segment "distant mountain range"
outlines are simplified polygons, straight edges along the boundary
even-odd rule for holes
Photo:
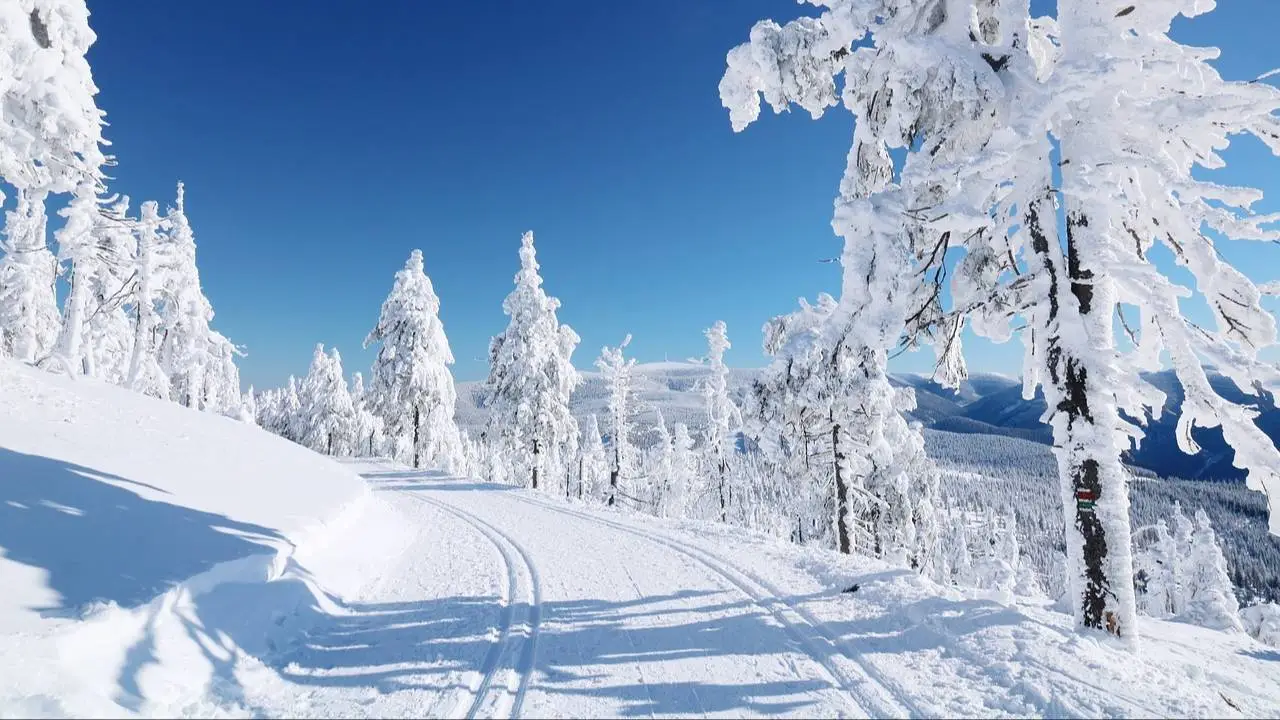
[[[1031,400],[1023,400],[1019,379],[992,373],[978,373],[970,377],[954,390],[944,388],[927,377],[914,374],[893,375],[893,382],[916,389],[918,407],[912,416],[926,427],[938,431],[972,435],[993,435],[1051,445],[1051,431],[1040,421],[1046,407],[1041,393]],[[1183,397],[1181,388],[1170,370],[1150,375],[1148,379],[1168,395],[1166,406],[1159,420],[1147,421],[1145,438],[1137,450],[1126,453],[1127,463],[1162,476],[1219,480],[1242,480],[1244,472],[1232,466],[1234,452],[1225,444],[1220,428],[1193,430],[1193,436],[1202,449],[1200,455],[1188,456],[1177,448],[1175,429]],[[684,362],[637,364],[633,380],[637,401],[637,428],[654,425],[659,410],[667,423],[682,422],[697,430],[707,422],[698,384],[709,374],[706,366]],[[604,381],[596,372],[583,372],[584,381],[573,397],[573,411],[581,423],[594,414],[604,423],[607,397]],[[480,382],[458,383],[458,423],[476,434],[484,426],[485,412],[481,405]],[[1280,408],[1263,402],[1257,424],[1275,442],[1280,443]],[[1211,375],[1211,384],[1228,399],[1257,405],[1257,399],[1243,395],[1226,377]],[[732,369],[730,379],[731,391],[740,401],[759,369]]]

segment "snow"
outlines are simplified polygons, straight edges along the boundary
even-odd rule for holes
[[[576,717],[687,716],[1273,716],[1280,712],[1280,655],[1245,635],[1142,618],[1143,649],[1136,656],[1102,634],[1075,632],[1071,616],[1036,600],[996,601],[993,594],[953,589],[878,561],[780,542],[739,528],[650,518],[375,460],[336,463],[245,423],[148,398],[92,380],[53,376],[7,361],[0,365],[0,588],[0,716]]]

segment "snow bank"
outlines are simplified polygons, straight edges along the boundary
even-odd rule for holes
[[[387,528],[381,541],[396,542],[397,522],[376,522],[387,511],[352,470],[252,426],[224,417],[190,410],[92,380],[58,376],[0,360],[0,625],[0,715],[119,715],[124,709],[150,715],[202,711],[170,705],[215,677],[216,667],[238,653],[270,646],[275,629],[304,620],[308,611],[340,612],[332,590],[315,585],[310,570],[327,565],[326,582],[359,582],[367,572],[341,569],[356,564],[340,539],[353,524]]]

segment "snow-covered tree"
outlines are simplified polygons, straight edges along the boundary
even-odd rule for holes
[[[1239,614],[1239,607],[1227,569],[1226,562],[1207,514],[1200,508],[1195,515],[1195,529],[1188,566],[1189,571],[1187,583],[1189,589],[1186,616],[1198,625],[1225,630],[1242,630]]]
[[[105,159],[101,150],[103,117],[94,100],[97,91],[85,53],[96,38],[88,23],[88,11],[84,0],[20,0],[0,5],[0,108],[0,179],[16,189],[33,193],[29,200],[43,205],[44,194],[71,192],[83,182],[97,183]]]
[[[200,409],[206,372],[210,365],[220,361],[211,340],[212,307],[203,292],[196,263],[196,246],[193,232],[185,211],[185,189],[183,183],[178,182],[175,206],[168,209],[165,218],[166,233],[155,253],[160,263],[161,300],[157,313],[157,321],[160,340],[157,352],[161,368],[170,379],[172,396],[185,406]]]
[[[595,364],[601,373],[608,388],[609,432],[609,478],[605,496],[606,504],[612,506],[616,503],[620,485],[624,485],[631,476],[635,461],[631,435],[631,416],[632,408],[631,374],[636,360],[624,358],[623,353],[632,336],[628,333],[617,348],[604,347]]]
[[[1135,418],[1160,409],[1165,398],[1139,375],[1167,354],[1186,394],[1180,436],[1183,450],[1196,451],[1189,429],[1220,424],[1253,488],[1280,493],[1280,456],[1252,422],[1252,411],[1224,400],[1208,384],[1201,361],[1217,364],[1246,392],[1277,389],[1277,371],[1256,361],[1258,350],[1275,342],[1275,321],[1259,306],[1257,288],[1213,250],[1218,237],[1264,241],[1278,237],[1250,207],[1260,193],[1193,178],[1193,167],[1219,168],[1231,134],[1252,134],[1280,153],[1275,117],[1280,91],[1264,83],[1226,83],[1207,62],[1214,55],[1186,48],[1167,37],[1176,14],[1195,15],[1213,6],[1166,0],[1121,9],[1097,1],[1061,5],[1056,18],[1033,18],[1025,1],[824,0],[821,17],[757,25],[748,44],[732,51],[721,94],[738,129],[758,117],[760,93],[777,111],[794,102],[817,115],[842,100],[858,120],[849,163],[882,187],[863,197],[842,191],[836,222],[877,231],[863,245],[877,260],[870,281],[890,284],[892,276],[924,279],[906,292],[904,325],[887,323],[888,334],[936,344],[944,382],[963,374],[959,340],[962,326],[999,341],[1012,336],[1012,316],[1025,320],[1026,392],[1043,387],[1058,456],[1068,539],[1068,576],[1077,623],[1136,640],[1125,475],[1118,455],[1140,432],[1119,414]],[[1189,271],[1213,312],[1217,329],[1200,328],[1183,315],[1177,299],[1191,291],[1152,259],[1157,242]],[[952,280],[952,310],[942,309],[942,279]],[[896,169],[886,149],[907,150]],[[1136,330],[1126,320],[1123,305],[1137,310]],[[946,258],[964,257],[950,273]],[[1280,533],[1280,513],[1273,513],[1273,528]],[[1128,346],[1114,341],[1123,328]]]
[[[507,328],[490,342],[490,371],[484,386],[484,405],[489,410],[488,437],[508,448],[509,459],[517,478],[527,478],[531,488],[538,489],[540,479],[552,478],[568,487],[570,471],[563,461],[574,456],[563,447],[575,441],[579,433],[577,423],[569,409],[570,396],[581,378],[571,363],[571,356],[580,339],[569,326],[560,324],[556,315],[560,303],[544,291],[533,244],[533,232],[525,232],[519,252],[521,267],[515,278],[515,288],[504,301],[503,309],[510,319]]]
[[[356,411],[356,424],[355,428],[356,442],[354,454],[358,456],[373,457],[378,454],[384,442],[382,424],[381,419],[374,414],[370,408],[368,395],[365,389],[363,378],[361,372],[355,372],[352,377],[351,390],[351,395]]]
[[[735,431],[741,424],[741,414],[728,393],[728,368],[724,361],[724,354],[731,346],[728,340],[726,323],[718,321],[703,332],[709,344],[706,360],[711,372],[703,388],[708,420],[704,448],[707,454],[707,467],[715,474],[720,520],[724,523],[728,518],[729,491],[728,460],[735,451],[736,436]]]
[[[604,485],[604,480],[609,471],[609,465],[597,417],[594,413],[583,426],[581,432],[582,436],[578,458],[578,466],[576,472],[576,487],[574,492],[577,498],[594,497],[598,488]]]
[[[660,517],[667,515],[666,511],[671,493],[672,469],[674,451],[672,435],[659,408],[657,408],[655,422],[651,432],[653,440],[644,455],[644,474],[649,480],[648,485],[654,514]]]
[[[244,394],[242,398],[240,419],[249,424],[258,424],[257,420],[259,413],[257,397],[251,384],[248,389]]]
[[[102,209],[96,225],[95,242],[99,263],[90,277],[91,283],[83,353],[87,374],[117,384],[126,384],[134,339],[133,320],[126,306],[133,297],[133,288],[137,278],[137,241],[134,233],[136,221],[128,216],[129,198],[125,196],[110,202]]]
[[[98,195],[100,187],[90,179],[80,182],[70,203],[58,213],[65,218],[65,223],[55,234],[58,247],[58,260],[69,264],[69,291],[64,303],[60,332],[56,348],[50,360],[52,366],[69,374],[89,374],[91,362],[86,356],[92,353],[84,346],[89,334],[88,329],[93,289],[102,282],[99,278],[105,271],[102,255],[97,241],[100,218]]]
[[[1143,591],[1138,598],[1139,610],[1150,617],[1166,618],[1180,612],[1181,594],[1181,565],[1175,541],[1164,519],[1160,519],[1151,529],[1151,542],[1143,551],[1135,555],[1135,575],[1139,578]]]
[[[357,436],[357,412],[346,383],[339,353],[335,347],[327,355],[322,344],[317,344],[309,371],[299,390],[302,424],[301,444],[322,453],[342,456],[354,454]]]
[[[683,517],[686,513],[689,499],[697,490],[696,485],[698,478],[698,457],[694,447],[694,441],[686,424],[678,422],[674,424],[671,439],[670,475],[667,481],[662,514],[668,517]]]
[[[0,352],[31,364],[43,359],[53,351],[60,329],[60,319],[55,296],[55,280],[57,273],[57,261],[46,245],[45,193],[18,189],[15,209],[6,212],[3,248],[4,254],[0,261]]]
[[[170,383],[159,362],[157,351],[158,320],[156,303],[160,290],[158,247],[160,230],[164,223],[158,212],[157,202],[148,201],[141,204],[141,215],[137,229],[136,277],[131,301],[135,314],[134,327],[135,331],[128,377],[129,387],[138,392],[163,399],[170,399]]]
[[[422,251],[414,249],[404,268],[396,273],[393,288],[383,304],[377,325],[366,338],[365,345],[381,344],[372,369],[370,392],[372,406],[383,420],[386,434],[396,443],[398,457],[411,461],[414,467],[433,465],[452,470],[460,461],[460,437],[454,419],[456,396],[453,378],[448,368],[454,361],[439,315],[440,302],[424,269]]]

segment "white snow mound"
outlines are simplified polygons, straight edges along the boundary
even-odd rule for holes
[[[299,557],[311,568],[333,534],[384,509],[352,470],[253,426],[226,417],[199,412],[90,379],[56,376],[9,360],[0,363],[0,716],[65,715],[120,715],[123,709],[161,715],[184,708],[159,704],[143,708],[141,698],[191,697],[247,636],[270,644],[268,628],[329,596],[300,569]],[[220,637],[207,637],[203,627],[218,627]],[[236,629],[237,644],[226,640],[228,627]]]

